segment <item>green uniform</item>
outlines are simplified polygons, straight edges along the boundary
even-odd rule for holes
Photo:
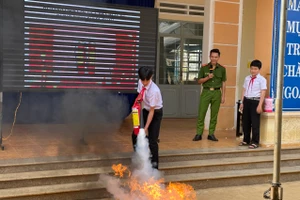
[[[210,79],[201,85],[204,87],[200,97],[200,100],[197,125],[197,134],[202,135],[204,130],[204,122],[205,118],[209,105],[210,103],[211,105],[211,115],[209,129],[209,135],[215,134],[214,133],[216,127],[218,114],[221,102],[222,97],[222,93],[221,91],[222,85],[226,80],[226,69],[218,63],[213,71],[214,78]],[[200,79],[208,76],[210,72],[210,68],[211,64],[209,63],[207,64],[202,66],[200,70],[198,78]]]

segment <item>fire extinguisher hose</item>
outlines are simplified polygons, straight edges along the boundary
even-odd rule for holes
[[[141,106],[140,113],[140,129],[144,129],[144,125],[143,112],[142,108]]]

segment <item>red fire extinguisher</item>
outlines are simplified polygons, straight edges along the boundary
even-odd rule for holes
[[[133,131],[135,135],[138,135],[140,127],[140,117],[142,104],[145,88],[143,88],[136,99],[133,106],[132,107],[132,111],[133,127]]]

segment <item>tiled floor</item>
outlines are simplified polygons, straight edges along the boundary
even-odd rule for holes
[[[131,137],[132,122],[129,118],[119,125],[86,126],[76,125],[51,125],[47,124],[31,125],[15,125],[12,136],[3,142],[5,150],[0,152],[0,159],[30,158],[35,157],[60,156],[64,156],[84,154],[100,154],[124,152],[132,152]],[[202,141],[194,142],[192,140],[196,131],[196,119],[163,119],[160,137],[160,151],[178,149],[217,148],[230,147],[234,147],[238,145],[239,141],[235,136],[235,131],[217,131],[216,134],[220,142],[214,142],[206,140],[207,134],[205,131]],[[3,132],[4,139],[9,134],[11,125],[4,125]],[[81,142],[82,130],[84,130],[86,145]]]
[[[50,125],[46,124],[32,125],[15,125],[13,131],[13,135],[3,142],[5,150],[0,152],[0,159],[9,159],[54,156],[60,156],[84,154],[100,154],[109,153],[128,152],[132,151],[131,140],[131,119],[125,121],[120,125],[93,126],[67,125]],[[232,147],[237,145],[234,131],[218,131],[215,135],[221,140],[218,142],[211,142],[206,139],[206,133],[204,133],[204,140],[196,142],[191,141],[195,134],[196,119],[164,119],[162,125],[160,136],[160,150],[182,149],[199,148],[213,148]],[[10,132],[11,125],[4,125],[3,132],[4,139]],[[81,142],[82,130],[84,130],[86,146]]]

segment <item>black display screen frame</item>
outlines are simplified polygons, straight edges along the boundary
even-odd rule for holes
[[[44,72],[26,72],[25,61],[24,62],[26,52],[25,39],[26,38],[25,31],[27,33],[24,15],[24,5],[26,0],[2,0],[1,3],[1,17],[3,15],[1,22],[1,44],[2,48],[1,55],[1,91],[47,91],[45,92],[56,91],[83,90],[94,90],[103,89],[120,93],[136,93],[137,83],[138,77],[136,71],[134,76],[135,80],[130,80],[130,89],[127,87],[121,87],[116,89],[104,88],[58,88],[40,87],[32,88],[24,87],[24,85],[34,84],[30,83],[24,81],[27,80],[41,81],[43,78],[29,78],[24,76],[27,74],[37,74],[42,76],[44,73],[54,74],[53,66],[47,67],[26,67],[31,69],[44,70]],[[47,0],[39,1],[36,2],[49,2],[88,6],[98,6],[104,8],[121,9],[139,11],[141,14],[141,22],[138,47],[139,53],[138,61],[137,62],[138,66],[133,66],[136,70],[141,66],[148,66],[153,68],[155,76],[156,69],[158,16],[158,10],[154,8],[136,7],[111,4],[106,4],[88,1],[69,0],[51,1]],[[11,11],[9,11],[10,19],[11,25],[5,21],[7,18],[7,10],[4,12],[2,8],[6,8],[10,5]],[[15,41],[8,47],[12,50],[10,52],[6,51],[11,39]],[[115,82],[114,86],[121,86],[115,81],[105,80],[101,82]],[[77,71],[90,72],[89,69],[83,68],[81,69],[77,69]],[[111,77],[127,77],[127,75],[120,74]],[[14,59],[15,62],[11,62],[7,65],[8,61],[7,58]],[[59,80],[56,78],[46,78],[42,77],[46,80]],[[49,83],[41,82],[39,84],[44,86],[49,85]],[[106,70],[100,70],[92,69],[93,72],[101,72]],[[130,74],[131,70],[123,70],[122,72]],[[73,73],[76,73],[74,69],[67,69]],[[38,57],[35,51],[29,55],[34,55]],[[64,54],[56,53],[57,57]],[[15,32],[10,34],[10,30],[14,30]],[[132,83],[136,83],[132,89]],[[83,76],[86,74],[79,74],[79,76]],[[91,78],[87,81],[93,82]],[[108,77],[104,75],[100,75],[103,77]],[[128,75],[129,79],[133,77]],[[48,34],[46,30],[44,34]],[[151,40],[149,40],[150,34],[151,36]],[[102,53],[101,49],[98,53]],[[77,78],[69,80],[77,80]],[[45,72],[46,69],[50,72]],[[95,74],[93,76],[98,77]],[[78,84],[80,87],[82,84]],[[84,59],[89,60],[89,58]]]

